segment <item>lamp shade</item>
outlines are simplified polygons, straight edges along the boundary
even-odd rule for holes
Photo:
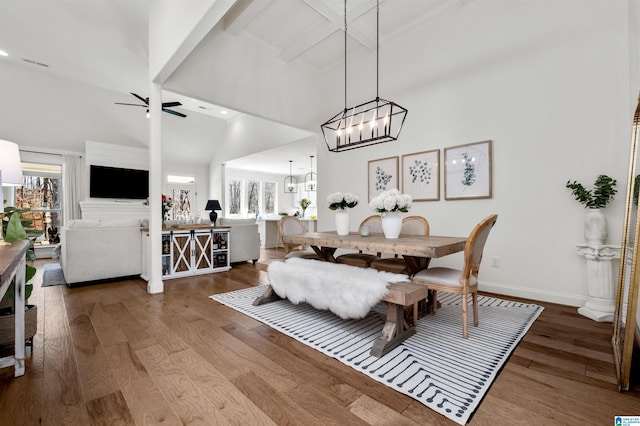
[[[0,140],[0,170],[2,170],[2,186],[23,186],[23,176],[20,155],[18,145],[15,143],[4,140]]]
[[[211,210],[213,211],[218,210],[222,210],[222,208],[218,200],[208,200],[207,204],[206,205],[205,210]]]

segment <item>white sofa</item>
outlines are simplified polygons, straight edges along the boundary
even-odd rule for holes
[[[251,260],[255,264],[260,256],[260,236],[257,222],[253,219],[241,219],[219,218],[217,222],[217,226],[226,226],[230,227],[230,263],[234,263],[243,262]]]
[[[142,243],[141,222],[137,219],[107,220],[88,220],[71,220],[62,228],[60,262],[67,284],[71,286],[77,284],[129,276],[136,276],[141,274],[142,266]]]

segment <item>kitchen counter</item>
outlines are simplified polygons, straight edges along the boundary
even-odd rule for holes
[[[265,218],[256,220],[259,228],[261,248],[283,247],[282,242],[278,230],[278,224],[281,218]],[[309,232],[315,232],[317,219],[300,219]]]

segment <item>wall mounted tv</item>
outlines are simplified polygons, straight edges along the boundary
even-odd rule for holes
[[[90,165],[90,197],[95,198],[134,199],[146,199],[149,195],[149,174],[148,170],[144,170],[120,168],[95,165]]]

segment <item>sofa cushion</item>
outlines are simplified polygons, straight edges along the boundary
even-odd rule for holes
[[[112,220],[104,220],[97,226],[102,227],[140,227],[142,222],[138,219],[114,219]]]
[[[102,228],[115,227],[140,227],[142,222],[138,219],[111,219],[107,220],[97,219],[75,219],[67,222],[66,227],[70,229],[84,229],[100,227]]]

